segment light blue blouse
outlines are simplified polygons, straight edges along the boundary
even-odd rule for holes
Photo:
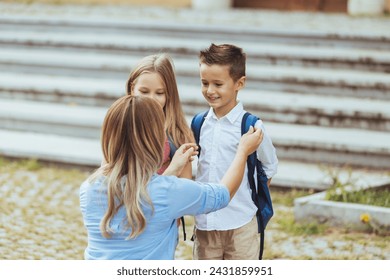
[[[103,176],[91,184],[87,180],[80,186],[80,206],[88,236],[88,244],[84,255],[85,259],[94,259],[137,260],[148,259],[152,260],[165,259],[173,259],[178,240],[177,218],[186,215],[196,215],[217,210],[227,206],[230,199],[229,192],[225,186],[216,184],[207,184],[170,176],[153,175],[148,186],[148,191],[154,207],[154,212],[148,207],[142,207],[147,220],[145,232],[133,239],[126,240],[131,230],[125,230],[123,222],[126,216],[123,206],[111,222],[111,227],[115,232],[108,240],[101,235],[99,226],[107,206],[107,195]]]

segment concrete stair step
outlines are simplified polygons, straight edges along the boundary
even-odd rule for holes
[[[285,21],[288,16],[295,17],[291,14],[274,14],[263,12],[260,16],[248,11],[232,10],[225,13],[218,13],[205,11],[201,14],[194,10],[166,10],[158,9],[153,12],[150,8],[146,16],[143,10],[137,10],[136,6],[129,9],[124,9],[120,12],[116,11],[112,13],[106,9],[96,13],[97,8],[80,14],[72,10],[67,13],[62,11],[43,12],[38,10],[32,11],[24,11],[1,15],[0,22],[4,30],[27,30],[47,32],[54,29],[59,32],[65,33],[72,32],[96,32],[100,34],[115,33],[126,33],[130,35],[143,35],[154,36],[158,34],[185,39],[190,33],[192,38],[204,38],[212,41],[221,40],[227,41],[238,40],[245,40],[255,42],[275,42],[287,45],[297,44],[317,46],[322,45],[355,48],[389,49],[390,36],[386,31],[387,22],[383,20],[372,20],[368,26],[365,22],[348,18],[333,18],[327,15],[320,19],[307,18],[302,14],[297,14],[295,19],[290,19],[290,23]],[[336,22],[329,23],[329,19]],[[39,13],[39,19],[35,14]],[[289,28],[285,29],[287,23]]]
[[[6,73],[2,72],[0,76],[0,92],[2,98],[6,98],[50,102],[71,103],[94,106],[108,106],[119,97],[125,94],[125,81],[117,79],[100,79],[81,77],[74,77],[43,75],[37,75],[22,73]]]
[[[369,166],[373,168],[390,168],[390,133],[355,129],[340,129],[324,127],[266,122],[266,129],[270,134],[277,149],[278,155],[281,159],[291,159],[309,162],[317,162],[332,163],[341,165],[346,164],[357,166]],[[97,108],[60,105],[49,103],[26,102],[1,100],[0,126],[5,129],[53,134],[57,133],[64,136],[74,136],[99,139],[101,126],[106,110],[105,108]],[[188,116],[186,120],[190,123],[192,117]]]
[[[346,166],[333,166],[335,165],[305,163],[292,160],[281,160],[278,168],[278,172],[272,180],[272,187],[291,188],[303,188],[317,190],[315,191],[327,189],[335,184],[334,180],[337,179],[342,184],[352,183],[361,187],[386,185],[390,183],[390,174],[385,171],[370,170],[362,168],[353,168]]]
[[[46,161],[73,166],[83,166],[95,168],[101,164],[102,156],[99,139],[88,139],[73,137],[67,137],[47,134],[43,134],[28,132],[6,131],[0,129],[0,154],[3,156],[17,158],[35,158],[42,161]],[[389,174],[385,172],[371,170],[339,168],[333,166],[310,164],[293,161],[280,160],[279,165],[278,173],[273,179],[271,186],[285,188],[302,188],[318,190],[322,190],[328,188],[332,183],[331,177],[336,174],[342,182],[347,182],[356,178],[362,180],[368,184],[380,184],[389,183]],[[196,162],[194,162],[193,167],[194,173],[196,170]]]
[[[384,100],[361,99],[346,97],[319,96],[305,94],[245,89],[239,95],[239,99],[243,102],[247,110],[259,116],[266,121],[296,124],[303,124],[343,128],[344,127],[383,131],[390,131],[390,101]],[[48,102],[56,102],[103,107],[107,108],[113,101],[124,94],[124,80],[101,79],[55,76],[3,73],[0,77],[0,92],[2,97],[10,99],[21,99]],[[179,90],[184,110],[188,115],[193,115],[208,108],[198,86],[191,86],[180,83]],[[12,106],[6,104],[5,98],[3,104],[4,110]]]
[[[248,64],[247,69],[247,87],[266,90],[270,90],[306,93],[324,95],[363,97],[386,100],[390,100],[390,75],[385,73],[358,71],[354,71],[295,67],[291,66],[260,65]],[[52,72],[55,68],[60,74],[63,69],[73,72],[73,76],[109,77],[117,77],[119,72],[120,77],[126,77],[130,71],[130,67],[138,61],[140,57],[128,56],[124,60],[122,55],[103,55],[80,53],[59,53],[55,51],[50,52],[38,50],[25,52],[21,51],[2,49],[1,53],[4,58],[0,60],[0,64],[9,71],[20,72],[39,72],[41,68],[44,73]],[[199,84],[198,59],[186,59],[175,59],[175,66],[179,81],[194,84]],[[12,70],[12,66],[18,66],[16,70]],[[57,60],[60,54],[61,60]],[[100,76],[95,73],[101,72]]]
[[[336,128],[300,125],[269,123],[265,125],[270,134],[277,149],[278,156],[283,159],[306,161],[304,162],[331,163],[341,165],[346,165],[376,168],[390,170],[390,164],[390,134],[385,132],[369,132],[365,130]]]
[[[38,133],[2,130],[0,130],[0,155],[15,158],[34,158],[44,161],[81,166],[96,167],[101,163],[102,156],[99,139],[92,139],[80,138]]]
[[[102,125],[107,109],[106,107],[80,106],[72,104],[60,104],[18,100],[8,100],[0,99],[0,128],[4,129],[20,131],[26,131],[84,138],[100,139],[101,125]]]
[[[99,36],[95,33],[64,33],[53,31],[26,31],[4,30],[0,35],[0,44],[4,47],[11,46],[28,47],[31,51],[48,47],[60,49],[71,48],[77,50],[102,51],[121,54],[125,53],[142,56],[146,53],[167,52],[174,56],[181,57],[197,57],[200,50],[209,46],[210,40],[202,38],[193,38],[187,39],[158,35],[150,36],[138,34],[135,38],[126,34],[104,34]],[[263,65],[289,65],[303,67],[354,69],[384,72],[390,72],[390,50],[360,49],[352,49],[338,48],[331,46],[320,46],[290,45],[267,42],[255,42],[229,39],[230,43],[239,45],[244,49],[252,63],[259,63]],[[215,43],[223,43],[227,40],[214,40]]]

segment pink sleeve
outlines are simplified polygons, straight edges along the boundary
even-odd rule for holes
[[[167,138],[164,144],[163,161],[161,168],[156,172],[160,175],[166,170],[170,163],[171,159],[169,158],[170,150],[170,146],[168,140]]]

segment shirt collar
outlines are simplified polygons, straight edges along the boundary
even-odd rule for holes
[[[220,119],[225,118],[232,124],[239,118],[243,110],[243,105],[238,99],[238,103],[237,104],[228,114]],[[215,114],[213,108],[210,108],[208,113],[206,117],[206,119],[211,118],[218,119],[218,118]]]

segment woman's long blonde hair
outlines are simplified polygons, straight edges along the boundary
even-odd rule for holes
[[[129,76],[126,85],[127,94],[132,94],[133,85],[137,82],[138,77],[144,73],[158,73],[163,81],[166,89],[166,103],[164,108],[165,120],[165,129],[167,133],[171,138],[176,147],[178,147],[185,143],[194,142],[193,134],[188,125],[184,115],[180,101],[172,58],[167,54],[163,53],[161,54],[157,54],[144,57],[132,71]]]
[[[101,141],[104,159],[106,163],[95,172],[89,179],[93,180],[102,175],[106,176],[108,203],[108,208],[101,222],[100,227],[103,236],[107,238],[111,236],[110,222],[121,207],[125,207],[127,219],[127,228],[131,228],[131,233],[128,238],[133,238],[142,233],[146,225],[146,218],[141,207],[149,204],[153,210],[153,206],[147,191],[147,185],[153,175],[162,164],[163,156],[163,144],[165,139],[164,122],[164,115],[161,107],[158,102],[150,98],[139,96],[128,96],[120,97],[109,109],[103,122]]]

